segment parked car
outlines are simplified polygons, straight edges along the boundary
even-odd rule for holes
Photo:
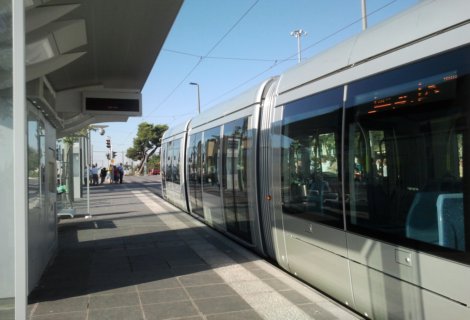
[[[159,175],[160,173],[160,169],[151,169],[149,172],[150,175]]]

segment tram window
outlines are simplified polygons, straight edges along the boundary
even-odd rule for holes
[[[166,174],[165,172],[167,182],[171,182],[173,181],[172,168],[172,159],[173,149],[173,145],[172,141],[170,141],[167,143],[166,160]]]
[[[339,171],[341,158],[340,150],[341,142],[341,122],[342,88],[337,88],[285,105],[282,132],[282,193],[283,213],[303,219],[343,228],[343,221],[341,199],[341,180]]]
[[[468,250],[469,233],[468,222],[470,218],[468,208],[464,208],[464,199],[470,196],[463,186],[468,178],[465,174],[463,164],[467,153],[465,142],[470,138],[468,128],[470,102],[467,92],[470,87],[470,66],[467,58],[470,52],[467,48],[413,64],[351,84],[349,88],[346,117],[346,172],[347,182],[345,188],[349,230],[380,238],[390,242],[432,252],[460,260],[469,258],[459,253]]]
[[[188,155],[189,185],[189,196],[191,207],[192,212],[201,216],[203,216],[201,181],[202,151],[202,133],[197,133],[190,136],[189,140],[188,149],[187,155]]]
[[[222,151],[222,183],[224,210],[226,221],[228,231],[246,241],[251,243],[251,231],[250,227],[251,223],[249,213],[249,205],[247,187],[247,165],[249,165],[247,159],[247,151],[250,147],[251,141],[249,135],[249,118],[243,118],[231,122],[224,125]]]
[[[205,160],[204,173],[203,175],[204,191],[211,194],[215,196],[220,196],[219,186],[218,171],[219,143],[220,145],[220,127],[210,129],[204,132],[205,142],[204,154]]]
[[[162,189],[164,193],[165,195],[166,193],[166,178],[167,180],[166,173],[166,156],[168,145],[167,143],[162,143],[161,150],[161,156],[160,154],[161,160],[161,177]]]
[[[172,181],[176,184],[180,185],[180,172],[179,168],[180,164],[180,148],[181,140],[179,139],[180,140],[175,140],[173,143],[173,149],[172,170],[172,174],[173,176]]]

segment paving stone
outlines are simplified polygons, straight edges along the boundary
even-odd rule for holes
[[[223,297],[206,299],[202,300],[195,300],[195,302],[201,312],[206,315],[210,314],[214,314],[226,312],[247,310],[252,309],[245,300],[244,300],[239,296],[229,296],[227,297]]]
[[[87,318],[87,312],[81,311],[83,312],[58,313],[43,315],[34,316],[29,319],[33,320],[86,320]],[[7,318],[0,317],[0,319],[5,320],[9,319]]]
[[[132,307],[127,307],[107,309],[102,309],[90,310],[88,320],[143,320],[144,318],[142,311],[139,305]]]
[[[86,310],[89,298],[86,296],[79,297],[75,297],[55,300],[56,301],[50,301],[40,302],[37,307],[35,311],[35,315],[55,313],[61,313],[77,311],[82,311]]]
[[[177,280],[173,278],[169,278],[167,279],[161,279],[153,281],[144,282],[137,285],[139,291],[145,291],[163,289],[178,288],[182,287],[181,286]]]
[[[292,290],[287,290],[289,291],[282,291],[281,294],[290,301],[295,304],[301,304],[310,303],[311,301],[301,294],[296,291]]]
[[[263,318],[257,313],[253,310],[247,310],[243,311],[226,313],[211,315],[206,316],[206,320],[262,320]]]
[[[238,295],[231,287],[225,284],[217,284],[213,285],[201,286],[191,287],[187,287],[186,289],[191,297],[191,298],[195,300],[226,296]]]
[[[189,298],[185,291],[181,288],[171,288],[173,289],[168,289],[148,291],[144,291],[140,292],[140,296],[142,304],[150,304],[161,303],[181,301],[189,300]]]
[[[131,306],[140,305],[139,298],[137,292],[128,292],[126,293],[115,293],[111,294],[95,295],[90,297],[89,308],[92,309],[115,308],[116,307]]]
[[[223,279],[218,275],[214,273],[195,273],[197,274],[193,274],[181,276],[179,278],[181,282],[184,286],[197,286],[213,284],[224,283]]]
[[[191,302],[187,301],[183,301],[179,302],[167,303],[159,304],[155,304],[143,305],[144,312],[147,320],[156,320],[174,318],[188,317],[195,316],[199,316],[197,309],[193,306]]]

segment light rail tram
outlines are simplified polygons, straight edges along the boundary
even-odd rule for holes
[[[275,262],[281,267],[359,313],[374,319],[470,319],[470,101],[470,0],[427,0],[376,26],[224,103],[204,112],[181,125],[172,127],[163,135],[161,152],[162,188],[165,199]]]

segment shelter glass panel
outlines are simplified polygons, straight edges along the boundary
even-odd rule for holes
[[[3,1],[0,16],[0,75],[0,165],[0,175],[2,178],[2,183],[0,195],[0,202],[2,207],[0,217],[0,319],[14,319],[15,307],[15,268],[14,263],[15,259],[14,226],[13,181],[14,172],[13,167],[13,103],[12,80],[12,16],[11,5],[12,1]]]
[[[44,204],[46,195],[46,178],[45,174],[46,170],[45,155],[45,130],[44,123],[40,120],[37,117],[34,113],[30,112],[28,114],[28,198],[29,212],[30,214],[39,213],[42,209],[42,205]]]

